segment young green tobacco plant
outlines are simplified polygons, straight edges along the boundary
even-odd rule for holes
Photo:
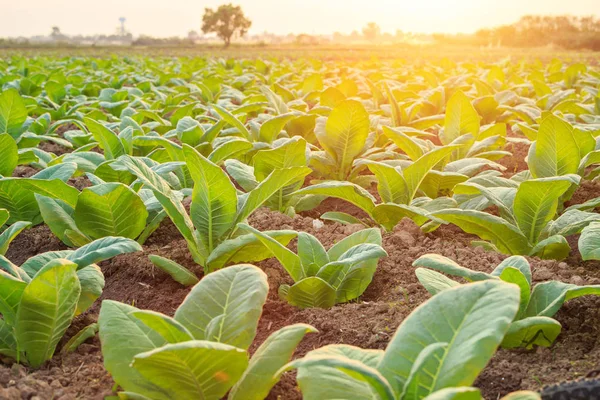
[[[404,169],[386,164],[382,162],[363,161],[377,178],[377,189],[382,201],[376,205],[376,200],[369,192],[357,185],[350,182],[329,181],[309,186],[299,190],[293,195],[317,195],[340,198],[360,208],[373,220],[390,231],[402,218],[407,217],[415,221],[418,225],[422,225],[431,219],[430,214],[441,209],[451,208],[455,206],[455,202],[451,198],[441,197],[433,200],[427,197],[416,197],[426,176],[436,164],[448,156],[460,146],[451,145],[428,152]]]
[[[546,347],[551,346],[561,331],[561,326],[559,322],[552,318],[566,301],[585,295],[600,295],[600,285],[579,286],[558,281],[549,281],[537,284],[532,288],[532,278],[530,265],[523,256],[512,256],[501,262],[490,274],[472,270],[461,266],[448,258],[435,254],[423,255],[414,262],[413,266],[417,267],[416,274],[423,286],[433,295],[461,284],[438,272],[463,278],[470,282],[475,281],[499,280],[517,285],[520,289],[521,295],[519,310],[502,343],[502,347],[507,348],[523,347],[529,349],[536,345]]]
[[[29,222],[33,225],[37,225],[43,221],[38,204],[36,200],[35,193],[42,193],[49,197],[64,199],[69,204],[73,205],[75,204],[79,191],[66,183],[76,170],[76,165],[72,163],[66,163],[46,168],[39,172],[28,178],[18,178],[14,177],[0,178],[0,208],[6,209],[10,215],[6,223],[11,225],[18,221],[22,221]]]
[[[285,138],[276,140],[273,144],[273,148],[258,151],[252,158],[251,165],[247,165],[238,160],[232,159],[226,160],[225,165],[228,173],[244,191],[248,192],[254,189],[275,170],[294,167],[306,167],[310,153],[305,140],[299,137],[289,139]],[[295,196],[294,192],[301,188],[304,182],[304,177],[300,177],[293,182],[281,189],[265,202],[265,206],[277,211],[291,215],[298,211],[305,211],[313,208],[321,202],[324,197],[311,195],[303,196]]]
[[[279,289],[279,295],[290,304],[302,308],[318,307],[323,308],[329,308],[338,303],[344,303],[359,297],[366,289],[370,283],[380,258],[388,255],[381,246],[382,239],[380,230],[376,228],[366,229],[355,233],[345,238],[326,251],[322,244],[314,236],[304,232],[298,232],[298,254],[294,253],[276,240],[247,225],[241,224],[239,229],[252,232],[272,253],[279,261],[294,281],[294,286],[282,285]]]
[[[590,223],[600,218],[598,214],[576,210],[567,211],[555,219],[563,195],[575,184],[579,183],[580,177],[574,174],[556,177],[533,179],[520,182],[487,177],[488,182],[508,181],[512,184],[505,186],[484,186],[484,182],[475,178],[474,181],[461,184],[455,188],[455,195],[473,195],[475,202],[480,195],[498,208],[499,216],[475,209],[467,209],[471,202],[462,203],[460,208],[453,208],[431,213],[433,217],[456,225],[466,232],[474,234],[489,242],[477,243],[505,254],[537,256],[546,259],[563,259],[570,253],[570,247],[565,237],[579,232]]]
[[[492,280],[457,287],[442,292],[415,309],[400,325],[385,350],[367,350],[348,345],[330,345],[309,352],[304,358],[293,361],[278,372],[297,369],[297,382],[306,400],[329,399],[365,400],[378,399],[385,400],[479,398],[479,389],[470,387],[494,354],[500,344],[519,308],[519,289],[514,285]]]
[[[105,367],[115,381],[124,391],[120,395],[130,398],[159,399],[221,399],[229,392],[227,398],[231,400],[263,400],[278,380],[275,372],[289,361],[296,347],[307,333],[317,331],[307,324],[297,324],[285,327],[271,334],[250,359],[248,350],[255,337],[258,323],[268,292],[267,275],[256,267],[245,263],[225,268],[206,276],[194,287],[172,317],[157,312],[141,310],[119,302],[106,300],[102,304],[98,322]]]
[[[226,173],[218,166],[208,160],[191,147],[184,145],[186,162],[194,182],[189,216],[178,197],[165,180],[139,159],[131,157],[122,158],[122,162],[143,184],[146,188],[152,190],[167,214],[184,237],[195,261],[204,267],[207,273],[224,266],[226,262],[249,261],[258,261],[264,259],[268,254],[267,250],[254,245],[259,241],[252,236],[245,238],[236,236],[237,224],[246,220],[249,215],[263,204],[281,189],[310,173],[310,169],[306,167],[294,167],[275,170],[254,189],[240,195]],[[274,234],[287,244],[291,238],[288,231]],[[244,249],[252,249],[252,253]],[[241,254],[248,258],[242,259]]]
[[[42,194],[36,194],[36,199],[44,221],[56,236],[69,247],[82,246],[96,239],[111,236],[118,236],[135,239],[141,236],[144,240],[156,229],[162,218],[158,218],[158,224],[155,220],[156,216],[160,217],[160,211],[149,213],[143,200],[132,188],[122,183],[101,183],[84,189],[76,197],[74,207],[59,196],[55,198],[47,197]]]
[[[345,100],[333,108],[328,117],[318,121],[315,131],[316,137],[324,151],[316,151],[311,153],[310,165],[320,178],[344,181],[348,180],[352,172],[354,160],[373,146],[369,141],[371,126],[369,115],[362,104],[355,100]]]
[[[20,266],[16,266],[4,257],[0,255],[0,312],[3,316],[0,320],[0,353],[36,368],[52,357],[57,345],[70,325],[73,318],[87,310],[101,294],[104,287],[104,277],[96,263],[113,257],[117,255],[141,250],[141,246],[130,239],[114,237],[107,237],[93,242],[74,251],[58,251],[43,253],[30,258]]]

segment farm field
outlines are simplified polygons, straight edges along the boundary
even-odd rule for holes
[[[418,60],[384,52],[343,57],[287,49],[258,55],[248,50],[196,55],[165,50],[151,56],[84,50],[66,58],[57,52],[8,51],[0,63],[0,399],[327,399],[536,399],[544,386],[593,375],[600,367],[600,72],[596,53],[518,54],[506,58],[494,50],[485,56],[421,53]]]

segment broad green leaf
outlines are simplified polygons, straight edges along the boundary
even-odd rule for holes
[[[222,242],[211,254],[204,269],[209,273],[222,268],[227,265],[242,262],[257,262],[272,257],[272,253],[254,234],[249,233]],[[285,246],[294,238],[297,236],[297,232],[289,230],[281,230],[279,231],[263,231],[261,233],[274,239]]]
[[[268,248],[272,255],[276,257],[286,271],[296,283],[307,276],[307,271],[310,264],[304,265],[301,257],[297,255],[277,240],[248,225],[240,224],[239,227],[243,230],[251,233],[267,248]]]
[[[261,400],[267,397],[271,389],[276,383],[278,379],[277,371],[287,363],[291,358],[297,346],[307,333],[314,333],[318,331],[310,325],[302,324],[294,324],[280,329],[269,336],[254,353],[247,368],[242,376],[230,392],[228,398],[230,400]]]
[[[27,118],[27,110],[23,100],[16,89],[8,89],[0,93],[0,133],[7,133],[14,138],[18,137],[22,130],[22,126],[25,122]]]
[[[238,160],[233,159],[229,159],[225,161],[225,167],[228,173],[235,181],[240,187],[246,191],[250,191],[254,189],[259,183],[254,175],[254,168],[251,166],[245,164]]]
[[[8,273],[0,269],[0,312],[3,318],[3,321],[11,326],[14,326],[14,324],[20,300],[27,283],[17,277],[15,277]]]
[[[75,207],[78,199],[79,192],[78,190],[59,179],[39,179],[31,177],[33,178],[22,178],[16,181],[17,183],[22,185],[27,190],[32,192],[30,197],[34,197],[32,193],[36,193],[45,196],[61,200],[63,201],[72,207]]]
[[[269,104],[279,115],[289,112],[289,108],[279,95],[273,92],[269,87],[265,85],[261,85],[260,88],[261,93],[266,97]]]
[[[476,271],[460,266],[459,264],[448,258],[437,254],[428,254],[420,257],[411,264],[415,267],[426,267],[446,274],[463,278],[470,282],[487,280],[491,279],[495,279],[492,275],[482,272]]]
[[[481,394],[479,388],[469,387],[457,387],[453,388],[448,388],[439,390],[428,396],[422,400],[481,400]]]
[[[0,134],[0,176],[10,177],[15,169],[19,162],[19,155],[18,151],[17,144],[13,138],[8,134]]]
[[[509,394],[501,398],[500,400],[542,400],[542,398],[539,393],[531,391],[518,391]]]
[[[88,129],[104,152],[106,159],[115,159],[126,154],[125,148],[117,135],[101,123],[91,118],[85,117],[84,121]]]
[[[242,264],[225,268],[207,275],[194,287],[177,310],[175,314],[175,319],[187,328],[197,340],[210,340],[246,349],[251,345],[255,335],[259,318],[268,293],[267,275],[255,266]]]
[[[584,228],[578,241],[578,247],[581,254],[583,260],[600,260],[600,222],[593,222]]]
[[[476,138],[478,136],[480,127],[480,117],[475,108],[471,103],[470,99],[461,91],[456,91],[450,98],[447,103],[444,124],[444,131],[439,135],[442,143],[446,145],[450,143],[462,135],[469,134]]]
[[[140,354],[135,356],[132,366],[135,369],[149,381],[160,387],[168,395],[159,397],[157,399],[196,399],[217,400],[222,398],[227,392],[240,378],[248,365],[248,356],[244,350],[230,345],[201,340],[195,340],[186,342],[166,345],[160,348]]]
[[[432,270],[424,268],[418,268],[414,271],[419,281],[430,294],[434,295],[444,290],[461,285],[459,283],[449,278],[442,274]]]
[[[526,181],[520,184],[514,199],[513,210],[517,225],[521,231],[528,239],[531,244],[537,243],[540,234],[549,221],[553,219],[557,210],[559,199],[571,186],[572,182],[569,180],[559,177],[560,178],[545,178]]]
[[[62,258],[66,259],[74,252],[70,250],[64,250],[62,251],[50,251],[39,254],[31,257],[24,262],[20,267],[25,275],[31,278],[49,262],[53,260]]]
[[[560,323],[552,318],[540,316],[541,317],[529,317],[513,322],[502,343],[502,348],[521,348],[530,349],[535,346],[550,347],[554,342],[556,338],[560,333],[562,328]]]
[[[297,379],[304,399],[335,399],[370,400],[377,399],[377,389],[371,386],[368,380],[370,376],[376,379],[382,387],[388,387],[387,393],[391,390],[382,375],[377,372],[376,367],[383,353],[381,350],[365,350],[348,345],[328,345],[309,352],[304,358],[294,361],[286,366],[285,370],[298,367]],[[351,368],[357,372],[366,367],[367,376],[362,377],[355,375],[353,371],[342,366],[345,363],[349,363]],[[334,359],[332,363],[327,362]]]
[[[259,140],[268,143],[272,143],[277,137],[281,132],[287,123],[298,116],[293,113],[287,113],[279,115],[268,120],[261,125],[259,133]]]
[[[370,171],[377,177],[377,189],[382,201],[386,203],[407,204],[410,202],[410,195],[407,184],[401,172],[397,169],[384,163],[366,160],[365,162]]]
[[[297,282],[287,290],[286,300],[292,305],[301,308],[329,308],[336,304],[336,290],[324,280],[315,276],[305,278]]]
[[[423,156],[426,150],[423,145],[419,142],[417,138],[412,137],[408,135],[400,129],[393,129],[387,126],[383,126],[383,131],[384,135],[394,142],[410,159],[414,161]]]
[[[82,329],[75,335],[65,344],[61,350],[61,354],[65,354],[76,351],[78,347],[82,344],[87,340],[95,337],[98,331],[98,323],[92,323]]]
[[[514,267],[505,267],[499,276],[500,279],[508,283],[516,284],[520,290],[520,301],[519,310],[516,319],[520,319],[525,313],[530,300],[531,292],[530,284],[528,281],[526,276],[518,269]]]
[[[208,160],[215,164],[221,164],[224,160],[236,158],[239,158],[253,149],[252,143],[245,139],[235,137],[231,137],[230,140],[225,141],[214,149],[208,156]]]
[[[431,389],[437,379],[436,375],[431,373],[432,370],[435,371],[438,360],[442,359],[446,354],[449,344],[438,342],[427,345],[418,355],[413,364],[409,375],[405,384],[400,398],[422,398],[427,396],[431,393]]]
[[[92,264],[77,270],[77,276],[79,280],[81,288],[81,293],[79,298],[75,315],[79,315],[86,311],[102,294],[105,284],[104,276],[100,268],[96,264]]]
[[[320,105],[327,107],[333,108],[346,99],[346,97],[341,91],[334,87],[329,87],[323,91],[320,95]]]
[[[364,229],[354,233],[341,240],[332,246],[327,252],[330,261],[336,261],[345,253],[352,248],[357,245],[365,243],[370,243],[382,246],[382,238],[380,229],[376,228],[370,228],[368,229]]]
[[[237,200],[236,189],[225,172],[219,167],[206,159],[189,146],[185,146],[184,151],[187,163],[194,182],[194,188],[190,210],[191,218],[200,237],[210,253],[219,242],[225,233],[232,229],[237,210]]]
[[[317,276],[323,279],[337,289],[341,287],[344,282],[348,279],[352,280],[349,276],[352,272],[354,268],[371,267],[376,267],[378,259],[387,256],[386,252],[380,245],[372,243],[361,243],[351,248],[342,254],[337,260],[330,262],[319,269]],[[350,289],[346,286],[346,290]],[[370,278],[367,280],[370,282]]]
[[[449,145],[434,150],[427,153],[403,170],[403,176],[407,186],[408,194],[408,201],[404,204],[409,204],[413,199],[418,189],[427,175],[433,167],[459,147],[454,145]]]
[[[181,284],[185,286],[190,286],[195,285],[199,281],[196,275],[183,266],[169,259],[155,255],[149,255],[149,258],[153,265],[154,265],[171,276],[174,280]]]
[[[431,364],[429,371],[435,378],[428,389],[430,393],[449,387],[470,386],[485,366],[500,344],[518,310],[519,298],[519,290],[516,286],[493,280],[487,280],[446,290],[440,293],[416,309],[402,323],[391,340],[378,368],[394,388],[396,395],[401,393],[408,378],[414,361],[425,347],[433,343],[449,343],[448,348],[443,357]]]
[[[14,335],[12,327],[9,323],[2,319],[0,319],[0,354],[16,359],[18,358],[17,351],[17,344]]]
[[[251,139],[251,134],[242,122],[235,116],[230,112],[224,108],[216,104],[212,104],[211,106],[221,118],[223,120],[228,124],[232,126],[237,129],[243,138],[250,141]]]
[[[89,265],[97,263],[111,258],[121,254],[136,252],[142,250],[142,248],[138,243],[133,240],[121,237],[107,237],[98,239],[76,250],[67,256],[67,259],[78,265],[78,269],[81,269]]]
[[[284,187],[297,180],[306,176],[313,171],[307,167],[292,167],[283,169],[276,169],[252,191],[242,196],[239,201],[238,212],[236,223],[242,222],[253,212],[267,201],[274,194]]]
[[[565,301],[586,295],[600,295],[600,285],[578,286],[557,281],[550,281],[541,283],[535,286],[531,296],[531,299],[526,314],[527,317],[540,316],[552,317],[556,314]]]
[[[342,212],[329,211],[324,213],[320,216],[320,219],[325,220],[337,222],[343,225],[362,224],[362,222],[357,218],[353,216],[346,213]]]
[[[333,109],[327,119],[324,130],[317,129],[315,132],[320,143],[324,150],[328,152],[334,159],[338,165],[340,178],[344,178],[348,173],[352,163],[353,159],[361,153],[366,142],[370,129],[369,115],[362,104],[354,100],[346,100]]]
[[[64,243],[70,247],[77,247],[81,245],[81,243],[73,243],[67,235],[67,231],[77,232],[80,236],[84,236],[78,229],[74,219],[73,220],[74,209],[63,201],[36,194],[35,196],[42,218],[51,231],[55,235]]]
[[[130,366],[136,355],[161,347],[167,343],[158,333],[148,327],[138,319],[133,316],[132,312],[139,311],[136,308],[125,304],[110,300],[104,300],[98,317],[99,335],[102,347],[102,353],[106,370],[110,373],[115,382],[124,390],[146,395],[151,398],[167,395],[150,381],[146,380],[139,372]]]
[[[565,237],[561,235],[555,235],[538,242],[529,253],[542,259],[550,259],[561,260],[565,258],[569,255],[571,249],[569,244]]]
[[[392,118],[391,118],[393,126],[401,126],[403,122],[402,113],[397,100],[393,92],[389,87],[387,83],[384,83],[384,85],[389,104],[390,104]]]
[[[474,234],[478,236],[482,239],[491,241],[501,251],[507,254],[512,254],[519,255],[528,254],[530,249],[527,238],[520,232],[518,228],[510,224],[503,219],[480,211],[455,209],[450,209],[432,213],[433,216],[456,225],[466,232]]]
[[[142,199],[129,187],[121,183],[107,183],[84,189],[81,193],[74,212],[74,219],[78,229],[84,234],[92,239],[98,239],[109,236],[119,236],[134,239],[140,235],[145,227],[148,213]]]
[[[132,311],[131,314],[149,328],[156,332],[168,343],[179,343],[194,340],[194,338],[190,332],[181,324],[174,319],[163,314],[149,310],[140,310],[136,311]]]
[[[5,231],[0,234],[0,255],[4,255],[7,251],[11,242],[15,239],[15,237],[25,229],[32,224],[29,222],[18,221],[10,226]]]
[[[372,216],[375,221],[381,225],[388,231],[392,231],[397,224],[404,218],[408,218],[414,221],[417,225],[421,226],[430,219],[430,211],[417,207],[401,204],[386,203],[382,204],[379,204],[373,209]]]
[[[315,354],[290,363],[288,368],[298,368],[297,380],[303,394],[303,398],[308,400],[325,399],[370,400],[391,400],[395,399],[392,388],[379,371],[373,367],[356,360],[347,357],[320,355]]]
[[[258,181],[263,181],[274,169],[283,169],[293,167],[301,167],[307,165],[306,147],[307,145],[305,139],[294,138],[289,140],[285,143],[275,148],[258,151],[253,158],[254,174]]]
[[[515,268],[521,272],[524,276],[528,284],[531,285],[532,281],[531,267],[527,259],[521,256],[512,256],[503,260],[494,270],[491,274],[493,276],[500,276],[505,269],[511,267]]]
[[[52,357],[57,345],[69,326],[74,316],[81,289],[76,272],[77,264],[63,259],[59,259],[49,263],[43,268],[36,275],[23,291],[17,312],[15,328],[16,337],[20,350],[24,352],[26,359],[32,367],[37,368]]]
[[[315,272],[330,261],[326,251],[323,246],[316,237],[305,232],[298,232],[298,255],[305,271],[307,271],[307,275],[314,275],[311,271]]]
[[[543,119],[540,125],[536,142],[531,146],[528,157],[528,161],[529,167],[534,178],[551,177],[577,173],[582,156],[593,149],[595,144],[593,137],[588,133],[580,134],[566,121],[553,114],[548,114]]]
[[[206,253],[205,249],[201,249],[194,233],[194,226],[191,220],[181,202],[164,179],[146,165],[142,160],[131,157],[119,159],[131,173],[132,173],[149,189],[151,189],[169,217],[185,239],[195,261],[203,263],[207,257]]]

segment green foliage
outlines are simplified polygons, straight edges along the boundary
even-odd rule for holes
[[[442,209],[451,208],[454,204],[451,198],[442,197],[433,200],[426,197],[416,198],[417,194],[422,186],[427,175],[435,165],[459,147],[453,145],[437,149],[424,155],[404,169],[391,166],[381,162],[364,160],[364,163],[377,179],[377,190],[382,200],[381,204],[376,204],[376,200],[369,192],[357,185],[350,182],[341,182],[329,181],[305,187],[293,193],[297,196],[304,195],[314,195],[334,197],[344,200],[362,209],[373,220],[390,231],[402,218],[407,217],[414,220],[418,225],[422,225],[430,219],[429,215],[433,212]]]
[[[70,325],[74,317],[86,311],[101,294],[104,287],[104,277],[100,269],[95,263],[111,258],[117,255],[142,250],[136,242],[129,239],[112,237],[95,241],[74,251],[59,251],[42,253],[30,258],[20,266],[16,266],[4,257],[0,255],[0,312],[2,316],[0,322],[3,332],[0,341],[0,353],[37,368],[52,357],[57,345]],[[70,343],[76,347],[77,337]]]
[[[298,237],[298,254],[296,254],[275,239],[247,225],[241,224],[240,228],[251,233],[276,257],[295,283],[291,286],[287,285],[280,286],[279,293],[282,298],[292,305],[302,308],[318,307],[323,308],[329,308],[336,304],[350,301],[360,296],[366,289],[370,283],[375,272],[379,259],[388,255],[381,246],[381,232],[376,228],[361,230],[345,238],[326,251],[316,237],[304,232],[296,233]]]
[[[218,271],[207,276],[194,286],[172,318],[156,312],[139,310],[132,306],[108,300],[103,302],[98,322],[103,354],[106,368],[125,392],[156,399],[189,398],[220,399],[230,390],[228,399],[263,399],[278,380],[275,372],[289,361],[296,347],[306,333],[315,332],[314,328],[304,324],[298,324],[282,328],[271,335],[250,358],[247,350],[254,339],[259,318],[267,296],[268,288],[266,274],[253,265],[236,265]]]
[[[225,165],[228,173],[242,189],[248,192],[253,190],[272,173],[279,169],[307,167],[309,151],[305,140],[299,137],[289,139],[283,138],[275,141],[271,148],[258,151],[252,158],[250,166],[234,159],[226,160]],[[294,196],[294,192],[301,188],[304,183],[304,177],[300,175],[297,179],[279,190],[265,202],[265,205],[274,210],[293,215],[297,211],[306,211],[318,205],[322,199],[320,196]]]
[[[187,162],[194,184],[189,216],[179,199],[166,180],[146,166],[140,159],[128,158],[122,160],[123,164],[143,183],[146,188],[152,191],[168,215],[187,241],[190,250],[196,262],[203,266],[207,272],[212,271],[211,262],[216,256],[228,251],[241,251],[239,247],[250,244],[242,242],[235,236],[237,224],[245,220],[250,214],[283,188],[308,174],[310,170],[305,167],[294,167],[274,170],[258,185],[253,190],[241,195],[237,194],[235,187],[223,170],[189,146],[185,146],[184,150]],[[258,261],[265,258],[265,256],[243,261]]]
[[[485,181],[474,179],[458,186],[454,191],[459,195],[466,195],[468,199],[461,204],[464,208],[453,208],[432,213],[433,217],[455,224],[468,233],[472,233],[487,241],[496,249],[502,253],[516,255],[533,255],[548,259],[563,259],[570,253],[570,247],[565,236],[580,233],[585,226],[597,219],[596,214],[570,209],[556,219],[556,214],[563,195],[575,184],[579,182],[578,175],[565,175],[553,177],[533,179],[518,183],[514,181],[495,179]],[[488,204],[497,206],[499,210],[499,217],[470,207],[481,198],[485,199],[482,205],[474,208],[485,208]]]
[[[469,387],[496,351],[518,310],[519,294],[516,286],[493,280],[461,286],[443,291],[416,309],[402,322],[385,350],[365,350],[347,345],[329,345],[310,352],[303,358],[292,362],[280,371],[298,369],[297,379],[304,398],[309,399],[336,398],[353,399],[370,399],[449,398],[450,393],[474,393],[470,398],[478,398],[478,391]]]
[[[514,348],[521,347],[529,349],[535,346],[550,347],[561,332],[561,324],[552,318],[566,301],[585,295],[600,295],[600,285],[579,286],[558,281],[549,281],[537,284],[532,289],[532,276],[529,262],[522,256],[513,256],[506,259],[495,268],[490,274],[474,271],[459,265],[453,261],[440,255],[431,254],[422,256],[412,264],[417,267],[416,272],[418,279],[431,294],[435,295],[448,289],[454,288],[460,284],[444,276],[440,272],[445,274],[462,278],[468,281],[495,281],[499,280],[517,285],[520,290],[520,301],[519,310],[502,343],[504,348]]]

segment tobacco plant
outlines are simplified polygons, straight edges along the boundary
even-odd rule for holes
[[[589,224],[599,218],[597,214],[574,209],[566,212],[556,218],[557,211],[563,196],[572,186],[579,183],[580,177],[576,175],[565,175],[555,177],[526,180],[522,182],[486,177],[485,180],[476,178],[472,181],[457,186],[455,192],[461,195],[469,195],[471,202],[462,203],[460,208],[452,208],[431,213],[433,217],[456,225],[465,231],[476,235],[485,241],[477,243],[505,254],[518,255],[529,255],[547,259],[563,259],[570,253],[570,246],[565,237],[579,233]],[[498,209],[498,216],[474,209],[468,209],[471,204],[494,204]],[[494,184],[499,182],[507,186],[483,186],[489,183]],[[485,198],[484,203],[480,202],[481,197]]]
[[[298,255],[293,252],[276,240],[265,234],[247,225],[241,224],[240,229],[252,232],[260,241],[278,260],[286,271],[295,282],[293,286],[283,285],[279,287],[279,295],[290,304],[302,308],[316,307],[329,308],[336,304],[350,301],[360,296],[366,289],[370,283],[380,258],[388,255],[381,246],[381,233],[378,228],[366,229],[355,233],[343,239],[326,251],[322,244],[314,236],[304,232],[297,232],[298,242]]]
[[[108,300],[103,302],[99,317],[99,332],[105,366],[115,381],[124,391],[120,395],[130,398],[171,399],[187,399],[198,398],[219,400],[228,393],[229,400],[262,400],[278,380],[275,372],[289,361],[297,345],[307,333],[317,331],[309,325],[297,324],[285,327],[271,334],[250,358],[248,350],[255,337],[258,323],[268,292],[267,275],[255,266],[243,264],[225,268],[207,276],[194,286],[173,317],[152,311],[141,310],[126,304]]]
[[[377,399],[388,400],[466,398],[479,398],[479,390],[471,386],[481,371],[489,361],[502,341],[519,307],[519,291],[517,286],[498,281],[489,280],[445,290],[417,308],[401,323],[385,350],[368,350],[348,345],[329,345],[309,352],[304,358],[293,361],[281,369],[280,373],[297,368],[297,381],[305,400],[339,398],[357,400]]]
[[[529,263],[523,256],[513,256],[505,259],[490,273],[475,271],[461,266],[446,257],[434,254],[423,255],[413,263],[416,268],[417,276],[422,285],[433,295],[461,284],[438,272],[465,279],[470,282],[489,280],[499,280],[519,286],[521,297],[519,310],[502,343],[502,347],[507,348],[523,347],[529,349],[536,346],[550,347],[561,332],[561,324],[552,318],[566,301],[585,295],[600,295],[600,285],[579,286],[558,281],[547,281],[533,286],[531,270]]]
[[[184,148],[187,166],[194,181],[189,215],[183,206],[180,199],[165,180],[139,159],[130,157],[121,159],[124,166],[142,182],[144,186],[152,191],[170,218],[186,240],[189,249],[195,261],[204,267],[207,273],[221,267],[228,261],[258,261],[266,258],[266,251],[252,246],[254,253],[246,251],[248,259],[244,260],[237,258],[237,253],[242,252],[257,241],[236,236],[237,224],[244,221],[248,216],[281,189],[309,173],[309,169],[305,167],[294,167],[275,170],[254,189],[247,193],[239,195],[233,183],[222,169],[201,155],[187,144]],[[289,242],[289,234],[285,232],[277,233],[273,235]]]
[[[141,246],[134,241],[125,238],[109,237],[93,242],[74,251],[68,250],[43,253],[30,258],[20,266],[16,266],[4,257],[0,255],[0,311],[2,315],[0,322],[0,353],[36,368],[52,357],[59,342],[70,325],[74,317],[86,311],[101,294],[104,287],[104,277],[96,263],[113,257],[117,255],[141,250]]]

